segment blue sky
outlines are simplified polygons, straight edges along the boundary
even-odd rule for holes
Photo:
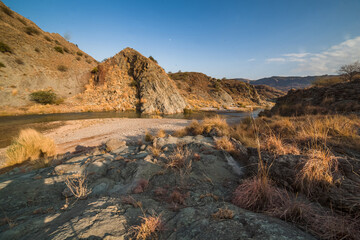
[[[240,77],[254,79],[270,76],[334,74],[340,65],[360,60],[360,0],[252,0],[236,1],[224,0],[220,1],[202,0],[183,1],[157,0],[98,1],[86,0],[3,0],[10,8],[33,21],[45,31],[71,35],[70,41],[76,43],[83,50],[99,61],[114,55],[125,47],[132,47],[146,56],[152,55],[166,71],[198,71],[214,77]]]

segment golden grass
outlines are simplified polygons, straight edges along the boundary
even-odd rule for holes
[[[162,129],[160,129],[157,134],[156,136],[159,138],[163,138],[166,137],[166,132]]]
[[[333,176],[333,172],[337,171],[338,162],[336,158],[332,155],[328,149],[310,149],[307,154],[308,158],[306,159],[303,167],[299,173],[297,177],[301,185],[302,189],[307,191],[309,195],[316,187],[321,186],[325,186],[332,185],[334,182]]]
[[[162,230],[162,223],[161,216],[160,216],[152,215],[154,216],[142,217],[142,221],[141,225],[137,226],[132,226],[130,230],[131,233],[133,233],[136,240],[157,239],[158,237],[158,232]]]
[[[230,141],[228,137],[224,136],[224,137],[219,138],[215,140],[215,144],[217,149],[224,150],[228,152],[231,152],[235,150],[233,143]]]
[[[276,155],[295,154],[299,154],[299,150],[294,146],[289,144],[284,144],[280,137],[275,136],[277,135],[271,134],[265,138],[264,141],[264,148],[268,151]]]
[[[49,162],[47,157],[54,156],[56,152],[56,148],[55,144],[53,140],[45,136],[33,129],[24,129],[26,130],[21,130],[19,135],[7,149],[6,154],[7,158],[5,162],[5,167],[23,163],[24,162],[30,160],[30,163],[34,164],[37,167],[41,167],[46,166]]]
[[[78,199],[86,199],[87,197],[91,192],[92,191],[88,189],[86,181],[86,177],[87,176],[78,174],[70,177],[68,176],[66,179],[66,184],[68,188],[74,196]]]
[[[191,171],[192,165],[192,160],[191,158],[192,154],[190,150],[182,145],[178,145],[171,155],[169,155],[168,160],[168,161],[166,164],[166,168],[172,168],[177,169],[179,170],[184,169],[187,171]]]
[[[228,136],[230,132],[230,128],[226,121],[218,116],[214,116],[216,117],[208,118],[203,119],[205,120],[200,121],[194,120],[184,129],[179,130],[174,133],[174,136],[180,137],[188,135],[208,135],[212,130],[216,130],[216,135],[219,136]]]

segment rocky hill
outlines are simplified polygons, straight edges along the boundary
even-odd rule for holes
[[[11,10],[0,1],[0,106],[8,105],[11,106],[22,106],[30,103],[29,98],[30,93],[37,90],[48,89],[53,89],[60,96],[64,98],[70,97],[84,90],[84,86],[88,81],[90,77],[90,70],[96,65],[96,61],[90,56],[82,51],[74,44],[69,42],[58,34],[45,32],[36,25],[36,24]]]
[[[221,80],[210,77],[202,73],[194,72],[179,72],[177,73],[170,73],[169,76],[175,81],[177,86],[180,90],[181,95],[186,99],[190,106],[195,108],[212,107],[226,108],[229,107],[239,107],[250,104],[251,105],[257,105],[262,103],[262,101],[254,87],[251,85],[240,81],[230,80]]]
[[[281,97],[277,100],[276,104],[270,111],[266,111],[264,115],[270,115],[277,114],[287,116],[310,114],[342,113],[360,113],[360,78],[351,82],[338,83],[327,87],[314,87],[306,89],[293,90],[289,91],[287,95]]]
[[[93,70],[92,78],[85,92],[81,96],[85,104],[88,103],[95,105],[103,105],[116,110],[136,109],[142,113],[162,113],[169,114],[183,111],[186,106],[186,102],[180,94],[174,82],[168,77],[163,68],[153,61],[145,57],[135,50],[130,48],[126,48],[111,58],[100,64]]]

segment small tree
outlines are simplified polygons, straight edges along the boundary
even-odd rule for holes
[[[354,63],[341,66],[339,70],[338,69],[339,74],[340,74],[348,81],[352,81],[356,75],[360,73],[360,65],[359,61],[354,62]]]

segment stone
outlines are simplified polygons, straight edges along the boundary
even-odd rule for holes
[[[109,139],[111,140],[107,141],[105,145],[106,145],[106,150],[110,152],[114,151],[127,144],[126,143],[125,141],[122,141],[118,139],[113,138],[115,139]]]

